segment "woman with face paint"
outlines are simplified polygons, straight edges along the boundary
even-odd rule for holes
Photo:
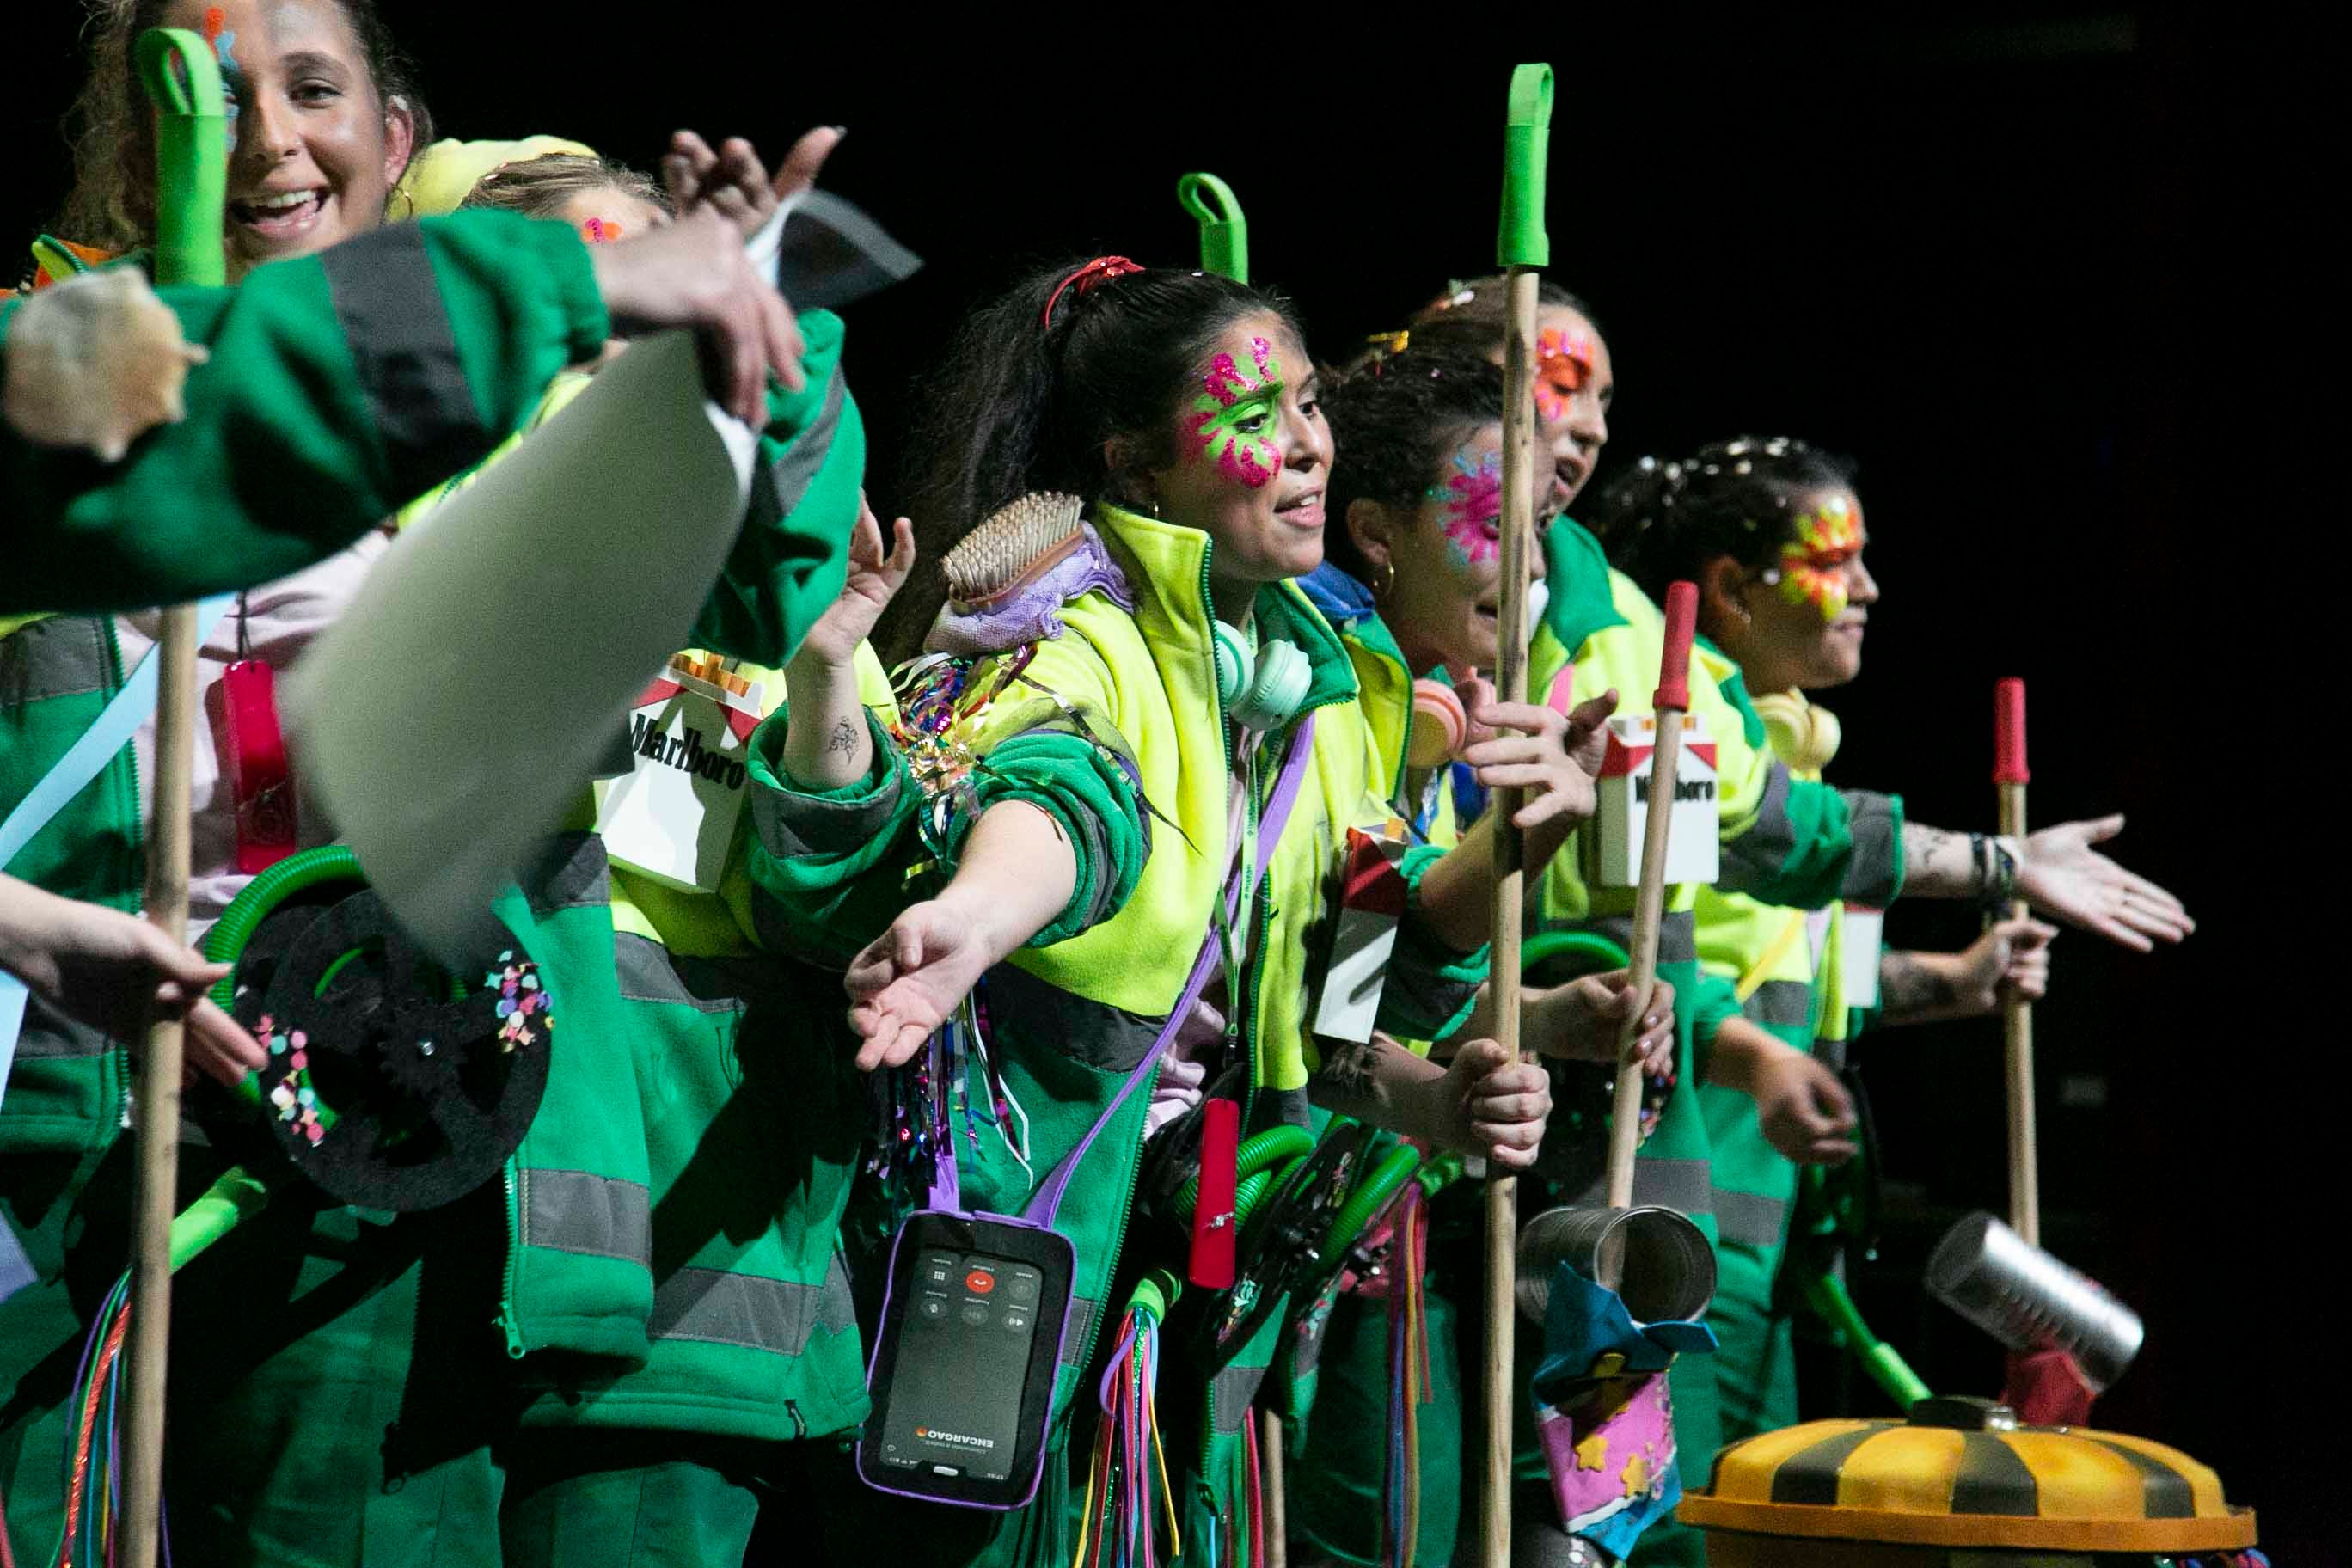
[[[245,1440],[177,1445],[171,1455],[183,1546],[207,1562],[269,1562],[312,1552],[389,1559],[387,1542],[430,1541],[442,1515],[497,1552],[502,1501],[524,1537],[538,1515],[579,1517],[669,1492],[695,1499],[695,1537],[718,1557],[750,1531],[750,1493],[718,1464],[696,1462],[676,1440],[650,1471],[589,1443],[533,1442],[509,1466],[480,1436],[506,1431],[530,1380],[513,1377],[513,1348],[619,1354],[646,1341],[643,1278],[593,1300],[544,1268],[534,1296],[486,1280],[457,1338],[432,1342],[413,1262],[439,1220],[394,1228],[331,1210],[312,1226],[299,1211],[235,1239],[184,1279],[182,1338],[264,1346],[257,1358],[195,1358],[174,1395],[183,1430],[216,1429]],[[370,5],[277,3],[125,7],[100,43],[100,76],[128,92],[127,40],[148,24],[200,29],[220,52],[237,112],[225,244],[232,274],[257,268],[245,292],[288,273],[309,273],[309,288],[282,297],[329,326],[334,304],[403,276],[412,295],[369,313],[378,331],[410,331],[436,319],[433,280],[468,236],[492,270],[543,251],[580,259],[582,240],[565,228],[484,213],[392,232],[405,256],[361,260],[420,118]],[[856,502],[863,434],[836,379],[839,324],[813,314],[806,341],[789,324],[788,386],[754,386],[749,408],[766,426],[760,484],[796,472],[804,487],[745,534],[697,634],[713,647],[778,662],[831,601]],[[120,1245],[115,1196],[78,1205],[86,1173],[121,1163],[113,1137],[123,1070],[119,1050],[42,1049],[54,1037],[72,1047],[89,1034],[36,1009],[5,1117],[10,1148],[82,1166],[58,1196],[14,1215],[38,1283],[7,1302],[0,1339],[45,1350],[74,1331],[59,1268],[67,1226],[89,1223],[75,1252],[95,1258]],[[312,572],[247,595],[207,655],[216,663],[290,657],[347,599],[380,538]],[[89,810],[49,828],[47,860],[76,892],[135,908],[139,812],[132,785],[144,768],[84,797]],[[219,869],[197,887],[199,913],[215,913],[260,859],[296,847],[250,837],[238,787],[199,745],[197,854]],[[8,1519],[23,1541],[55,1539],[58,1508],[40,1495],[61,1440],[34,1384],[17,1383]],[[121,171],[152,163],[138,113],[110,119],[95,84],[90,120],[127,138],[113,160],[90,160],[73,210],[120,219],[110,239],[140,243],[152,210]],[[613,268],[604,257],[652,252],[679,288],[679,260],[709,247],[750,278],[737,225],[713,211],[650,238],[588,247],[589,276],[631,277],[643,259]],[[43,669],[75,631],[118,683],[130,627],[48,618],[10,631],[0,655]],[[419,1414],[403,1396],[412,1344],[434,1342],[425,1385],[467,1384],[470,1395],[407,1427],[411,1442],[386,1444],[385,1429]],[[447,472],[395,448],[390,493],[410,495]],[[747,1408],[790,1429],[800,1418],[759,1379],[741,1378]],[[59,695],[16,715],[69,742],[78,719]],[[610,325],[588,294],[595,329],[535,374],[601,351]],[[446,1236],[477,1244],[505,1231],[491,1204],[487,1231],[451,1216]],[[279,1279],[289,1293],[273,1312],[247,1285]],[[291,1304],[315,1285],[340,1303],[335,1314]],[[493,1316],[506,1322],[507,1346],[473,1344]],[[612,986],[614,919],[602,930],[604,985]],[[555,1164],[593,1173],[604,1163],[551,1152]],[[321,1406],[321,1386],[350,1394]]]
[[[1796,1163],[1838,1162],[1852,1152],[1845,1094],[1829,1073],[1843,1065],[1849,1038],[1865,1016],[1888,1025],[1992,1013],[2005,992],[2038,998],[2046,984],[2053,928],[2032,919],[1997,918],[1979,942],[1961,953],[1885,953],[1832,908],[1818,919],[1718,889],[1699,890],[1695,937],[1706,971],[1733,981],[1753,1035],[1744,1051],[1716,1050],[1713,1079],[1698,1089],[1709,1139],[1714,1204],[1721,1225],[1718,1290],[1708,1317],[1722,1346],[1712,1359],[1726,1442],[1794,1424],[1799,1419],[1790,1317],[1773,1305],[1798,1188]],[[1752,686],[1772,752],[1801,780],[1818,779],[1836,751],[1840,729],[1805,693],[1850,682],[1860,671],[1864,628],[1880,592],[1863,558],[1868,533],[1848,466],[1799,441],[1739,438],[1664,465],[1649,458],[1602,495],[1595,528],[1616,559],[1653,594],[1679,577],[1700,584],[1700,630]],[[1871,994],[1850,978],[1856,965],[1874,970],[1878,1001],[1866,1012],[1854,999]]]
[[[1055,1392],[1068,1401],[1120,1304],[1112,1287],[1145,1138],[1162,1124],[1190,1129],[1204,1095],[1240,1101],[1248,1130],[1306,1121],[1312,1104],[1518,1168],[1534,1157],[1548,1102],[1539,1068],[1504,1066],[1492,1042],[1473,1040],[1441,1068],[1392,1041],[1453,1036],[1482,981],[1493,848],[1480,831],[1457,853],[1406,847],[1398,867],[1409,897],[1370,1044],[1320,1050],[1308,1027],[1310,930],[1328,917],[1333,854],[1349,827],[1384,824],[1396,779],[1365,731],[1346,651],[1292,581],[1322,562],[1333,449],[1299,329],[1279,297],[1212,275],[1147,270],[1108,258],[1037,274],[967,322],[939,376],[917,510],[948,544],[1023,496],[1058,491],[1077,540],[1035,603],[988,618],[934,582],[915,598],[917,621],[937,610],[929,646],[965,658],[954,724],[900,760],[861,732],[855,758],[873,784],[839,811],[844,853],[870,868],[870,896],[797,911],[806,945],[843,956],[867,1068],[905,1061],[980,983],[992,1058],[1029,1124],[1026,1146],[993,1127],[959,1152],[966,1206],[1017,1214],[1108,1107],[1112,1120],[1084,1152],[1053,1223],[1076,1241],[1084,1330]],[[1252,1521],[1233,1480],[1277,1321],[1223,1371],[1202,1418],[1186,1550],[1248,1554]],[[1590,807],[1589,777],[1567,755],[1568,725],[1549,710],[1499,711],[1529,731],[1497,743],[1486,782],[1530,785],[1530,851]],[[1067,1466],[1055,1456],[1040,1502],[1008,1523],[981,1520],[948,1553],[1066,1556]],[[949,877],[933,897],[902,907],[917,826]],[[1255,850],[1270,869],[1224,916],[1222,891]],[[1166,1044],[1150,1096],[1119,1092],[1155,1042]],[[1174,1011],[1206,942],[1216,954],[1199,998]],[[1034,548],[1003,560],[994,585],[1014,581]],[[1161,1419],[1183,1414],[1171,1376]],[[790,731],[830,718],[793,712]]]
[[[1503,375],[1486,358],[1425,349],[1416,338],[1402,351],[1364,362],[1335,385],[1326,402],[1344,460],[1331,483],[1332,528],[1326,563],[1303,584],[1340,634],[1358,672],[1366,714],[1388,754],[1402,756],[1401,805],[1433,842],[1450,843],[1486,805],[1474,773],[1485,743],[1459,731],[1448,700],[1455,683],[1496,665]],[[1291,1521],[1297,1550],[1364,1565],[1382,1560],[1384,1446],[1364,1442],[1364,1431],[1387,1425],[1392,1405],[1390,1310],[1384,1299],[1343,1296],[1324,1323],[1306,1447],[1290,1472]],[[1416,1563],[1441,1565],[1453,1556],[1461,1499],[1462,1409],[1455,1331],[1457,1292],[1478,1288],[1477,1205],[1440,1192],[1432,1218],[1441,1244],[1422,1288],[1433,1381],[1415,1415],[1422,1480]],[[1549,1057],[1612,1061],[1622,1024],[1635,1004],[1621,970],[1523,994],[1524,1039]],[[1650,997],[1642,1043],[1654,1072],[1671,1070],[1675,1043],[1672,985],[1661,984]],[[1555,1125],[1546,1140],[1548,1163],[1583,1142],[1588,1159],[1599,1145],[1595,1132]],[[1546,591],[1541,552],[1530,552],[1530,621],[1539,619]],[[1485,692],[1465,686],[1470,723],[1486,724]],[[1548,466],[1536,479],[1549,493],[1556,480]],[[1553,508],[1548,493],[1532,509],[1540,519]],[[1451,750],[1431,742],[1441,732],[1454,742]],[[1394,1289],[1392,1268],[1380,1288]]]

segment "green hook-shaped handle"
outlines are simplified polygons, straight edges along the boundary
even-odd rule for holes
[[[1544,218],[1548,145],[1554,90],[1553,70],[1548,64],[1522,64],[1514,70],[1509,96],[1506,134],[1504,187],[1497,245],[1497,263],[1504,268],[1549,266],[1549,245]]]
[[[189,30],[156,28],[142,33],[136,41],[134,57],[139,78],[156,108],[156,237],[154,268],[157,283],[220,286],[226,281],[223,235],[227,158],[224,91],[214,49],[199,34]]]
[[[1249,279],[1246,219],[1229,185],[1216,175],[1192,172],[1181,177],[1177,193],[1180,205],[1197,220],[1200,227],[1202,269],[1246,285]]]

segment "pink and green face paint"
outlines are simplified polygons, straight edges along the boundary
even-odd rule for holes
[[[1245,371],[1228,352],[1217,353],[1201,377],[1205,391],[1192,402],[1192,433],[1200,449],[1228,476],[1252,489],[1265,487],[1277,475],[1282,463],[1272,433],[1277,413],[1276,403],[1284,384],[1282,369],[1267,339],[1254,336],[1250,341],[1251,366]]]
[[[1535,392],[1538,412],[1545,423],[1555,423],[1567,416],[1575,395],[1589,382],[1596,356],[1591,334],[1580,330],[1544,329],[1538,337]]]
[[[1846,610],[1848,600],[1844,566],[1862,552],[1864,542],[1860,521],[1847,498],[1832,495],[1794,519],[1794,537],[1782,545],[1778,580],[1782,596],[1792,605],[1812,604],[1826,622],[1834,622]]]
[[[1464,447],[1451,460],[1454,470],[1441,485],[1429,487],[1424,495],[1443,502],[1444,530],[1449,555],[1458,567],[1474,568],[1498,557],[1501,534],[1502,456],[1498,450],[1477,451]]]
[[[233,154],[236,142],[241,92],[245,82],[244,75],[234,56],[236,34],[226,27],[226,13],[221,6],[212,6],[205,11],[201,25],[201,37],[213,47],[226,98],[225,138]]]

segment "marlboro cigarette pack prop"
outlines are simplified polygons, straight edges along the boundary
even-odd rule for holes
[[[1389,963],[1409,893],[1400,866],[1410,841],[1403,822],[1393,818],[1380,837],[1350,828],[1340,874],[1340,909],[1335,930],[1331,955],[1315,1019],[1314,1033],[1326,1038],[1363,1044],[1370,1039]]]
[[[679,656],[639,697],[627,713],[630,772],[597,784],[597,828],[613,860],[680,889],[717,891],[747,794],[749,740],[760,719],[763,689],[712,660]]]
[[[1644,714],[1610,720],[1606,755],[1597,783],[1598,805],[1591,836],[1593,865],[1587,868],[1594,885],[1626,889],[1639,883],[1655,741],[1656,716]],[[1718,878],[1719,860],[1717,749],[1707,734],[1703,715],[1693,713],[1685,721],[1678,766],[1665,876],[1668,884],[1713,884]]]

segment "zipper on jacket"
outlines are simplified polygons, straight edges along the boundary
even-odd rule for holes
[[[1123,1249],[1133,1203],[1134,1193],[1139,1174],[1140,1150],[1129,1165],[1123,1194],[1117,1210],[1118,1222],[1104,1273],[1106,1292],[1111,1287]],[[1107,1296],[1100,1308],[1092,1315],[1076,1364],[1080,1370],[1080,1390],[1084,1387],[1086,1369],[1090,1365],[1104,1321],[1113,1310]],[[1160,1068],[1155,1066],[1142,1091],[1147,1107],[1155,1089]]]
[[[508,1243],[497,1321],[505,1337],[508,1355],[520,1360],[528,1350],[522,1339],[514,1303],[521,1241],[520,1180],[518,1160],[511,1154],[504,1163],[503,1175],[505,1192]]]
[[[792,1423],[793,1439],[804,1439],[807,1435],[807,1426],[797,1399],[787,1398],[782,1402]]]

